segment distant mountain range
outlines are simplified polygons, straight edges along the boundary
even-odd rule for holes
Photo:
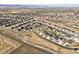
[[[39,8],[48,7],[48,6],[36,5],[18,5],[6,4],[0,4],[0,7],[12,7],[23,8]]]
[[[57,7],[79,7],[79,4],[43,4],[37,5],[33,5],[29,4],[31,5],[26,5],[14,4],[0,4],[0,7],[11,7],[24,8],[44,8]]]

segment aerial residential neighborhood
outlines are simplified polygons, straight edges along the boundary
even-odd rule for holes
[[[11,54],[15,54],[13,53],[19,54],[23,53],[24,54],[31,54],[29,53],[38,54],[42,54],[42,53],[46,54],[50,53],[51,54],[55,54],[53,53],[57,54],[61,53],[61,54],[65,53],[63,54],[74,54],[72,53],[78,54],[79,52],[79,8],[75,7],[70,7],[72,8],[66,7],[54,7],[38,6],[29,6],[25,5],[19,6],[13,5],[15,6],[7,6],[9,7],[2,5],[0,7],[0,53],[3,54],[7,54],[5,53]]]

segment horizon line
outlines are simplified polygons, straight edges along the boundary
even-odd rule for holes
[[[5,6],[3,5],[7,6],[11,6],[9,5],[13,6],[11,5],[16,6],[14,5],[18,6],[22,6],[26,5],[33,6],[31,5],[35,6],[33,5],[38,6],[42,6],[55,7],[79,7],[79,4],[0,4],[0,6]]]

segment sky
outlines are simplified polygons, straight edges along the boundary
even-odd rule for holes
[[[0,4],[13,4],[26,5],[43,5],[56,6],[61,6],[64,7],[62,6],[73,7],[71,6],[75,7],[79,7],[79,1],[77,0],[0,0]]]
[[[24,5],[25,4],[79,4],[78,0],[0,0],[0,4],[20,4]]]

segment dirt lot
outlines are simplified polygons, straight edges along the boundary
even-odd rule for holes
[[[13,51],[20,46],[22,45],[18,42],[6,37],[0,34],[0,53],[9,53]]]

